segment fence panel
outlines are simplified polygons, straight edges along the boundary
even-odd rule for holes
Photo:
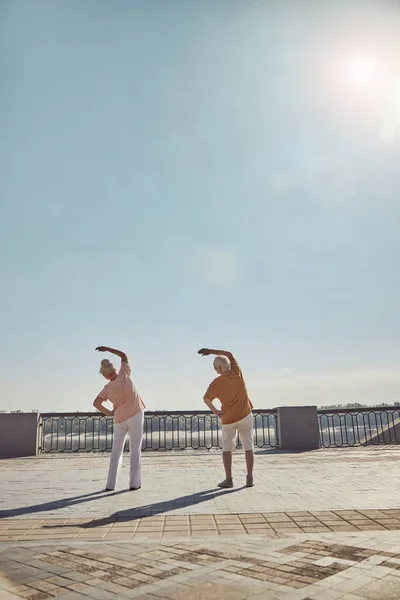
[[[347,447],[359,445],[370,445],[395,444],[400,443],[400,407],[394,406],[382,407],[340,409],[323,409],[318,411],[320,442],[321,446],[326,448],[333,447]]]
[[[186,411],[152,412],[145,412],[144,432],[142,450],[147,451],[210,450],[221,448],[220,422],[218,418],[208,411]],[[40,420],[40,451],[46,453],[93,452],[111,452],[113,436],[113,419],[98,413],[42,413]],[[278,446],[276,431],[276,415],[275,410],[254,410],[254,438],[255,446],[259,448],[269,447],[274,448]],[[236,445],[240,447],[239,437]],[[124,449],[129,449],[127,443]]]

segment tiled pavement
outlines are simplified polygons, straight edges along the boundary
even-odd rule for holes
[[[36,541],[68,539],[85,540],[119,540],[180,537],[204,537],[212,539],[224,535],[262,535],[269,539],[285,534],[347,532],[400,530],[400,509],[387,510],[367,510],[357,511],[353,510],[285,512],[201,515],[161,515],[138,518],[128,516],[124,517],[103,517],[96,519],[77,518],[67,519],[5,519],[0,522],[0,543],[6,541]]]
[[[245,600],[249,599],[260,600],[398,600],[400,596],[400,542],[398,534],[390,532],[365,535],[336,534],[301,536],[269,541],[255,537],[246,540],[230,537],[211,545],[204,542],[184,541],[172,541],[168,543],[93,543],[41,546],[35,544],[10,547],[0,554],[0,566],[4,575],[0,585],[0,600],[60,598],[64,600],[76,600],[89,597],[101,600],[136,597],[141,600]]]
[[[246,489],[241,486],[244,473],[242,455],[235,456],[235,470],[238,486],[232,490],[218,490],[212,484],[221,477],[220,455],[148,455],[144,457],[144,486],[139,492],[125,492],[126,469],[122,475],[120,491],[106,494],[102,489],[108,458],[92,455],[0,461],[0,600],[27,598],[34,600],[57,597],[67,600],[91,597],[101,600],[135,597],[145,600],[175,599],[202,600],[311,600],[400,600],[400,504],[398,492],[400,448],[357,449],[285,455],[263,453],[257,457],[256,488]]]
[[[40,459],[0,460],[0,480],[8,483],[0,490],[0,518],[52,517],[63,518],[111,516],[141,516],[155,514],[217,514],[255,512],[315,511],[338,509],[386,509],[399,507],[398,489],[400,456],[400,446],[307,452],[295,454],[262,453],[256,456],[255,488],[244,489],[245,471],[243,455],[237,454],[234,459],[235,488],[231,490],[216,490],[216,483],[223,478],[220,454],[144,454],[143,461],[144,480],[142,490],[133,493],[127,490],[128,468],[126,456],[118,490],[107,494],[104,489],[109,457],[90,454],[75,456],[46,456]]]

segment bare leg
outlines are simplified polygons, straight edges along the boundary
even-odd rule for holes
[[[246,463],[247,471],[247,475],[246,482],[248,487],[252,487],[254,485],[253,480],[253,474],[254,458],[254,454],[253,450],[250,450],[245,452]]]
[[[223,462],[227,479],[232,479],[232,452],[223,452]]]
[[[254,456],[254,452],[251,450],[245,452],[246,463],[247,471],[247,475],[252,477],[253,476]]]
[[[232,474],[232,452],[228,452],[224,451],[223,454],[223,462],[225,470],[226,475],[226,479],[218,485],[220,486],[218,487],[225,488],[229,488],[233,487]]]
[[[251,412],[250,414],[239,422],[239,433],[243,446],[245,450],[245,457],[247,470],[246,485],[247,487],[251,487],[254,485],[253,476],[254,456],[253,433],[253,417]]]

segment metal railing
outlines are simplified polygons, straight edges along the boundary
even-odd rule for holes
[[[142,451],[211,450],[221,448],[221,434],[218,418],[207,411],[171,411],[167,412],[145,412],[145,418]],[[41,413],[39,425],[39,451],[46,453],[94,452],[108,452],[112,449],[113,433],[113,419],[97,413]],[[257,448],[276,448],[278,444],[276,430],[276,410],[254,410],[254,443]],[[239,437],[236,445],[240,447]],[[128,441],[125,446],[126,451],[128,447]]]
[[[318,414],[318,421],[320,440],[320,445],[325,448],[332,447],[347,447],[359,445],[383,445],[400,443],[400,407],[396,406],[383,407],[330,409],[319,409]]]

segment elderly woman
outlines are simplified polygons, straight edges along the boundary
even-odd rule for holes
[[[108,382],[93,403],[94,407],[105,415],[114,417],[114,435],[107,484],[106,489],[110,491],[115,489],[122,463],[123,447],[128,433],[130,440],[130,490],[138,490],[141,486],[141,449],[142,443],[145,406],[130,377],[131,372],[127,355],[123,352],[104,346],[100,346],[95,349],[101,352],[109,352],[121,358],[121,365],[119,373],[108,359],[101,360],[100,372]],[[114,410],[110,411],[102,404],[108,400],[113,404]]]

